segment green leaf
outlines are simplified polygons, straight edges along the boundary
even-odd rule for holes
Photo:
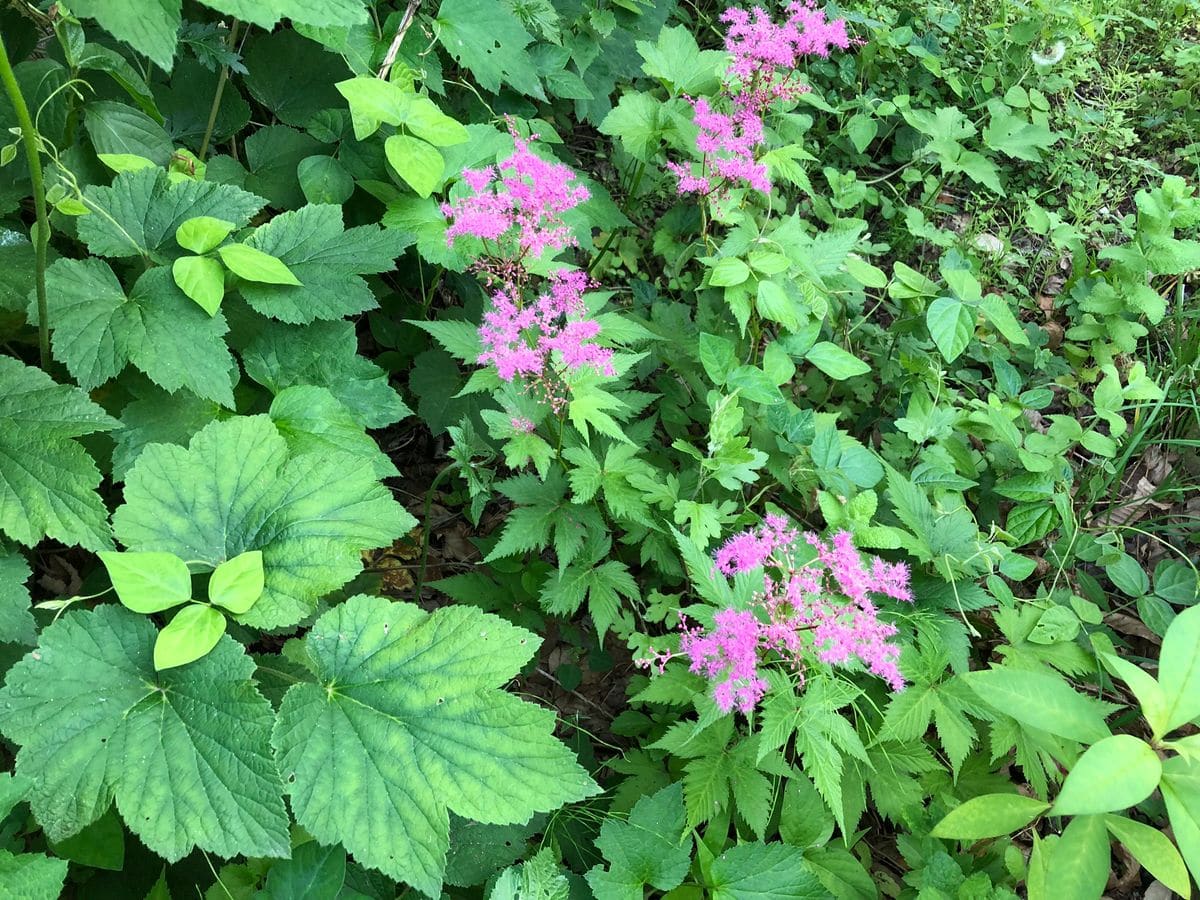
[[[1100,660],[1113,676],[1121,679],[1131,689],[1138,701],[1143,715],[1151,727],[1156,738],[1166,734],[1167,710],[1166,697],[1158,681],[1138,666],[1118,656],[1113,652],[1104,652],[1100,650],[1099,655]]]
[[[719,386],[725,384],[729,375],[738,365],[733,342],[725,338],[705,333],[699,335],[699,357],[706,374],[713,383]]]
[[[380,479],[398,476],[399,472],[393,463],[347,408],[326,388],[309,385],[297,385],[281,391],[271,404],[269,415],[284,438],[293,454],[338,452],[353,454]]]
[[[315,155],[306,158],[300,162],[296,171],[301,190],[309,204],[343,204],[353,195],[355,185],[354,179],[341,162],[333,157],[322,155]]]
[[[635,892],[639,898],[644,894],[644,884],[662,891],[670,891],[682,883],[691,862],[691,844],[683,840],[685,818],[682,785],[677,782],[650,796],[641,797],[626,821],[609,816],[602,823],[596,846],[609,864],[607,871],[598,867],[589,872],[587,878],[595,890],[595,882],[603,872],[609,884],[616,883]]]
[[[636,583],[625,564],[617,560],[608,560],[597,565],[591,562],[573,565],[544,581],[539,600],[544,609],[551,614],[563,616],[574,615],[587,597],[588,607],[601,642],[621,609],[621,596],[636,604],[640,597]]]
[[[946,362],[952,362],[964,351],[971,339],[974,331],[975,315],[973,309],[957,300],[945,296],[935,300],[927,310],[926,321],[929,332]]]
[[[712,862],[709,872],[710,896],[713,900],[823,900],[829,895],[805,862],[802,849],[785,844],[753,842],[737,845],[725,851]]]
[[[245,188],[266,198],[271,206],[280,209],[296,209],[304,205],[305,199],[299,183],[298,168],[301,161],[322,151],[326,147],[311,135],[285,125],[269,125],[253,132],[245,141],[245,157],[248,173],[245,177]]]
[[[291,858],[274,863],[271,867],[260,900],[336,900],[345,883],[347,863],[346,852],[340,845],[325,846],[315,841],[307,841],[294,849]]]
[[[271,760],[268,739],[273,716],[270,705],[253,686],[253,663],[237,642],[224,637],[206,658],[185,668],[156,673],[150,656],[157,632],[147,618],[108,603],[92,611],[70,611],[43,632],[38,647],[10,670],[0,697],[0,730],[18,745],[17,772],[34,778],[31,809],[51,840],[61,840],[99,818],[114,800],[128,828],[150,849],[174,863],[197,847],[221,856],[283,856],[289,852],[288,825],[279,778]]]
[[[191,575],[184,561],[174,554],[159,552],[120,552],[106,551],[98,554],[108,573],[114,589],[122,605],[135,612],[149,614],[160,612],[187,602],[191,599]]]
[[[77,388],[55,384],[45,372],[7,356],[0,356],[0,531],[30,547],[47,535],[67,544],[98,550],[110,546],[107,511],[96,491],[102,478],[88,453],[73,438],[115,428],[119,425]]]
[[[172,276],[175,283],[184,294],[195,302],[211,316],[215,316],[223,299],[225,291],[225,273],[220,263],[213,258],[198,256],[185,256],[175,260],[172,266]]]
[[[421,197],[428,197],[441,184],[444,165],[443,157],[434,146],[423,140],[404,134],[395,134],[385,140],[385,151],[388,161],[402,179]]]
[[[933,837],[972,841],[1002,836],[1020,830],[1051,807],[1048,803],[1018,794],[987,794],[970,798],[946,815],[931,831]]]
[[[90,390],[119,375],[130,362],[169,393],[185,387],[194,394],[232,408],[234,404],[229,372],[235,364],[223,337],[229,328],[222,314],[208,315],[178,289],[170,272],[161,267],[148,270],[138,279],[128,297],[108,264],[97,258],[78,260],[59,259],[47,272],[54,356],[63,362],[81,387]]]
[[[1010,343],[1021,346],[1028,346],[1029,340],[1007,303],[1001,296],[990,294],[983,298],[980,304],[980,308],[986,317],[1000,334]]]
[[[176,229],[176,240],[179,245],[196,254],[204,254],[216,248],[236,227],[234,223],[210,216],[198,216],[186,220]]]
[[[217,252],[225,266],[236,275],[244,280],[263,284],[300,286],[301,282],[281,260],[252,246],[244,244],[228,244],[219,248]]]
[[[209,601],[239,615],[247,612],[261,596],[265,587],[265,578],[262,551],[252,550],[243,553],[218,565],[212,574],[208,588]]]
[[[1165,734],[1200,716],[1200,605],[1189,608],[1177,616],[1168,629],[1162,645],[1158,679],[1165,695],[1166,711]]]
[[[712,267],[709,277],[709,283],[714,286],[723,287],[740,285],[750,277],[750,267],[742,260],[735,257],[726,257],[721,259]]]
[[[599,131],[603,134],[620,138],[622,145],[629,154],[641,162],[650,162],[659,152],[665,129],[662,119],[663,103],[649,93],[639,92],[629,92],[622,95],[616,107],[607,114],[599,126]]]
[[[1054,815],[1085,815],[1115,811],[1133,806],[1145,799],[1157,788],[1162,772],[1162,765],[1156,752],[1143,741],[1130,735],[1116,735],[1099,741],[1087,749],[1071,769],[1055,801],[1052,811]]]
[[[1158,829],[1122,816],[1105,815],[1105,824],[1111,834],[1125,846],[1139,863],[1154,877],[1177,894],[1185,898],[1190,897],[1190,881],[1187,868],[1179,852],[1166,835]]]
[[[370,225],[343,230],[342,207],[330,205],[310,205],[296,211],[282,213],[256,231],[244,245],[275,257],[284,263],[299,281],[300,287],[244,283],[238,288],[249,304],[259,313],[290,323],[309,323],[317,319],[338,319],[374,308],[378,303],[361,275],[389,272],[407,243],[397,232]]]
[[[37,626],[30,608],[31,598],[26,583],[32,573],[28,564],[20,553],[0,541],[0,643],[32,645],[37,642]],[[0,819],[7,814],[2,801],[5,792],[0,785]]]
[[[465,126],[441,111],[427,96],[413,95],[409,101],[403,121],[404,127],[420,138],[439,148],[469,142],[470,135]]]
[[[645,61],[642,68],[647,75],[667,83],[676,95],[699,96],[713,92],[719,83],[719,76],[728,58],[719,50],[700,50],[695,38],[687,27],[678,25],[660,29],[656,43],[637,41],[637,49]]]
[[[361,551],[390,544],[417,523],[352,455],[336,453],[293,453],[268,416],[236,417],[208,425],[193,438],[188,449],[162,443],[147,446],[126,478],[125,503],[114,514],[115,533],[128,548],[139,550],[161,550],[215,566],[248,550],[262,550],[265,575],[264,594],[239,621],[262,629],[293,625],[314,611],[317,599],[342,586],[362,570]]]
[[[1175,757],[1165,762],[1161,789],[1175,840],[1193,876],[1200,877],[1200,764],[1181,757]]]
[[[509,9],[497,0],[443,0],[437,13],[436,20],[439,26],[438,39],[456,63],[468,69],[482,88],[496,94],[503,82],[520,92],[545,100],[533,61],[525,49],[533,40]]]
[[[86,866],[120,872],[124,868],[125,854],[124,828],[115,810],[110,807],[106,813],[76,834],[63,840],[51,843],[51,848],[56,855]]]
[[[366,75],[338,82],[334,87],[346,100],[349,105],[356,139],[362,141],[377,131],[380,125],[384,123],[399,127],[404,121],[410,104],[414,95],[392,82]]]
[[[159,634],[154,646],[153,659],[156,672],[186,665],[206,656],[216,645],[226,630],[226,618],[210,605],[196,603],[187,605],[177,613]]]
[[[25,853],[15,854],[0,848],[0,895],[13,900],[57,900],[61,896],[69,865],[66,860],[52,858],[40,853]]]
[[[166,166],[173,153],[173,144],[162,125],[140,110],[120,102],[103,100],[90,102],[84,108],[84,121],[95,152],[107,155],[138,156],[149,159],[157,166]]]
[[[329,321],[303,326],[268,323],[242,352],[242,359],[247,375],[276,394],[296,385],[311,385],[326,388],[346,407],[360,424],[369,428],[381,428],[411,413],[389,384],[387,374],[374,363],[358,354],[358,343],[353,322]]]
[[[1017,670],[1009,666],[965,673],[959,676],[985,702],[1018,721],[1059,736],[1084,743],[1095,743],[1108,737],[1110,733],[1104,721],[1107,705],[1076,692],[1060,676]]]
[[[533,656],[539,642],[534,635],[469,606],[443,607],[430,615],[410,604],[359,595],[323,614],[305,639],[304,648],[318,684],[296,684],[288,692],[279,711],[273,742],[298,824],[323,843],[341,842],[356,859],[431,896],[439,895],[445,870],[449,827],[448,808],[467,818],[500,824],[523,822],[534,814],[592,795],[598,789],[567,748],[553,737],[554,713],[498,690]],[[347,793],[376,799],[365,805],[345,803]]]
[[[177,41],[177,33],[181,24],[181,0],[128,0],[128,2],[114,3],[109,0],[73,0],[71,11],[78,16],[93,18],[115,37],[128,43],[138,52],[146,55],[161,68],[167,71],[171,69]]]
[[[269,31],[282,19],[287,18],[299,23],[316,26],[347,26],[368,20],[362,0],[203,0],[204,5],[235,18],[257,25]]]
[[[307,127],[321,111],[340,106],[340,98],[334,85],[349,74],[346,64],[338,55],[327,51],[319,44],[290,29],[281,29],[272,33],[258,36],[251,40],[245,52],[246,75],[244,81],[252,96],[279,121],[300,128]],[[352,23],[347,20],[335,24],[348,26]],[[311,0],[294,3],[311,6]]]
[[[869,373],[871,369],[868,364],[840,347],[828,341],[822,341],[815,344],[805,355],[805,359],[831,378],[839,381]]]
[[[1061,900],[1100,900],[1109,877],[1110,855],[1109,841],[1105,824],[1105,817],[1097,815],[1075,817],[1068,825],[1051,852],[1046,871],[1045,882],[1046,896]]]
[[[230,185],[188,179],[172,183],[162,170],[157,168],[117,174],[110,186],[88,186],[83,193],[88,206],[102,210],[105,214],[94,213],[78,220],[79,235],[93,254],[110,257],[126,257],[148,255],[154,262],[165,264],[183,254],[175,238],[180,227],[190,219],[209,216],[234,223],[235,227],[244,227],[264,206],[264,199]]]
[[[115,435],[116,445],[113,452],[113,480],[122,481],[139,454],[149,443],[171,443],[185,446],[193,434],[224,413],[218,405],[181,390],[172,395],[147,382],[136,391],[137,398],[126,404],[121,413],[121,429]]]

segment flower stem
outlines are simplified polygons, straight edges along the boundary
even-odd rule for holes
[[[203,163],[211,140],[228,76],[229,71],[228,66],[223,66],[219,75],[207,122],[206,127],[197,157]],[[230,50],[235,48],[240,23],[235,20],[229,34],[227,43]]]
[[[44,370],[50,365],[49,325],[48,302],[45,275],[49,235],[49,223],[46,209],[44,180],[40,159],[38,137],[25,100],[12,68],[2,36],[0,36],[0,79],[15,111],[22,134],[31,179],[37,226],[34,237],[35,253],[35,284],[37,301],[40,363]]]

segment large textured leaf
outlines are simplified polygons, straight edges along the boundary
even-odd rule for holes
[[[0,848],[0,897],[24,900],[56,900],[60,898],[68,867],[67,860],[54,858],[38,853],[15,854]]]
[[[14,643],[32,645],[36,643],[36,624],[30,608],[31,597],[25,584],[32,573],[28,564],[20,553],[0,542],[0,643]]]
[[[304,641],[308,662],[319,683],[293,685],[283,700],[272,740],[298,823],[323,843],[341,842],[355,858],[436,898],[445,872],[450,810],[479,822],[498,824],[525,822],[532,815],[593,794],[598,789],[567,748],[553,737],[554,713],[499,690],[533,655],[539,642],[533,634],[469,606],[443,607],[430,615],[410,604],[359,595],[323,615]]]
[[[161,169],[143,169],[118,174],[110,187],[90,186],[84,192],[85,201],[103,213],[96,212],[78,219],[79,236],[94,254],[110,257],[146,256],[158,263],[168,263],[185,252],[175,243],[175,231],[185,220],[201,216],[210,216],[243,226],[266,204],[263,199],[231,185],[187,180],[172,184]]]
[[[118,424],[77,388],[55,384],[47,374],[9,357],[0,357],[0,531],[21,543],[31,546],[47,535],[68,544],[78,544],[95,551],[110,546],[106,507],[95,491],[102,477],[91,457],[73,438],[114,428]]]
[[[225,636],[209,655],[191,665],[156,674],[151,658],[156,631],[150,620],[111,603],[90,611],[72,611],[43,631],[38,647],[12,668],[0,696],[0,730],[18,745],[17,773],[33,778],[30,807],[52,841],[72,835],[101,816],[114,800],[126,824],[150,849],[174,862],[197,847],[222,855],[280,856],[289,853],[288,825],[279,778],[271,760],[268,738],[273,719],[271,707],[252,684],[253,663],[238,643]]]
[[[287,18],[295,22],[317,26],[347,26],[367,21],[363,0],[201,0],[204,4],[218,11],[269,30],[282,19]]]
[[[272,402],[269,414],[294,454],[311,452],[322,453],[333,451],[354,455],[379,478],[395,477],[400,474],[395,466],[342,403],[337,400],[328,389],[314,386],[300,385],[283,390]]]
[[[502,82],[510,85],[520,92],[544,99],[534,63],[525,48],[532,40],[519,21],[500,0],[443,0],[436,17],[440,26],[439,39],[455,61],[469,69],[476,81],[488,91],[497,92]]]
[[[361,551],[387,545],[417,523],[375,479],[373,472],[354,456],[338,452],[293,454],[275,425],[264,415],[210,423],[192,439],[188,448],[158,443],[146,447],[126,478],[125,503],[113,516],[117,536],[130,550],[171,552],[186,560],[199,560],[215,566],[248,550],[262,550],[266,584],[263,596],[239,620],[262,629],[292,625],[311,613],[320,597],[339,588],[361,571]]]
[[[175,52],[178,32],[181,22],[181,0],[123,0],[116,2],[109,0],[74,0],[70,7],[76,15],[93,18],[115,37],[128,43],[137,51],[144,54],[165,70],[170,70]]]
[[[294,385],[311,385],[327,388],[353,415],[364,427],[381,428],[411,413],[400,397],[389,385],[386,373],[371,361],[359,355],[354,325],[347,321],[314,322],[304,327],[269,322],[252,341],[242,354],[247,375],[276,394]]]
[[[677,782],[651,796],[644,797],[636,804],[627,822],[611,816],[604,821],[596,844],[609,864],[608,868],[596,867],[587,874],[587,879],[597,897],[620,897],[643,898],[646,884],[667,892],[683,882],[691,861],[691,842],[683,840],[685,813],[682,785]]]
[[[801,849],[784,844],[755,842],[738,845],[727,850],[714,860],[711,866],[711,897],[715,900],[824,900],[828,895],[805,861]]]
[[[131,362],[154,382],[171,393],[185,387],[198,396],[232,408],[234,403],[230,372],[235,364],[223,338],[229,327],[219,311],[212,317],[181,292],[165,267],[150,269],[137,280],[128,296],[108,264],[97,258],[78,260],[59,259],[47,272],[54,357],[62,361],[80,386],[90,391],[116,376]]]
[[[243,282],[239,288],[249,304],[260,313],[291,323],[308,323],[318,319],[336,319],[362,312],[377,305],[376,299],[361,276],[389,271],[407,243],[397,232],[364,225],[344,231],[341,207],[321,204],[282,214],[258,229],[246,244],[280,259],[300,281],[300,285],[287,285]]]

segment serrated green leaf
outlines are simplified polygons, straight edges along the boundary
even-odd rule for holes
[[[236,614],[244,614],[261,596],[265,587],[265,576],[261,551],[251,549],[220,564],[213,572],[209,582],[208,593],[210,602]]]
[[[727,257],[719,260],[710,270],[709,281],[713,286],[726,287],[740,285],[750,277],[750,268],[743,260],[733,257]]]
[[[93,460],[74,438],[114,428],[119,425],[77,388],[55,384],[47,374],[4,355],[0,359],[0,530],[18,542],[32,547],[45,536],[96,551],[111,546],[106,509],[96,491],[102,477]]]
[[[824,900],[827,893],[806,862],[801,849],[787,844],[754,842],[737,845],[725,851],[713,861],[709,871],[712,900]]]
[[[147,271],[137,281],[127,296],[109,265],[98,258],[78,260],[59,259],[47,272],[54,353],[84,389],[94,388],[119,375],[130,362],[170,393],[184,387],[193,393],[232,409],[233,396],[229,373],[235,364],[223,338],[229,327],[221,314],[210,315],[196,306],[176,285],[170,272],[161,266]]]
[[[167,610],[191,600],[191,575],[184,561],[174,554],[158,552],[118,552],[106,551],[98,554],[107,571],[118,598],[125,607],[137,613],[150,614]]]
[[[445,163],[442,156],[434,146],[419,138],[404,134],[395,134],[385,140],[385,152],[388,161],[402,179],[406,183],[422,198],[428,197],[441,183]]]
[[[307,841],[293,849],[291,858],[272,864],[262,893],[256,900],[336,900],[340,893],[346,880],[347,858],[345,850],[339,845],[325,846],[315,841]]]
[[[97,819],[114,800],[127,826],[153,851],[173,862],[197,847],[219,855],[283,856],[289,851],[288,826],[279,778],[271,759],[268,741],[273,711],[251,682],[254,665],[239,644],[226,637],[203,660],[184,668],[156,674],[150,654],[157,632],[148,619],[112,603],[92,611],[70,611],[43,632],[38,647],[10,670],[0,697],[0,729],[19,746],[16,771],[34,778],[30,807],[52,841],[65,838]]]
[[[201,0],[205,5],[220,12],[269,30],[283,19],[314,26],[346,26],[367,20],[367,14],[362,0]]]
[[[1111,707],[1075,691],[1059,676],[1003,667],[970,672],[959,676],[985,702],[1018,721],[1063,737],[1084,743],[1094,743],[1109,737],[1110,733],[1104,721],[1105,710]]]
[[[346,407],[326,388],[309,385],[297,385],[283,390],[275,397],[268,414],[287,442],[292,454],[333,452],[354,454],[381,479],[399,475],[398,469]]]
[[[318,684],[292,686],[280,707],[273,742],[298,823],[323,843],[341,842],[358,860],[435,897],[439,894],[445,870],[449,828],[448,809],[471,819],[499,824],[525,821],[532,815],[593,794],[598,790],[567,748],[553,738],[553,713],[498,690],[535,653],[537,637],[502,620],[466,606],[443,607],[430,615],[410,604],[359,595],[322,616],[304,641]],[[346,805],[347,790],[377,802]]]
[[[37,628],[30,606],[31,597],[26,584],[32,572],[24,557],[14,549],[0,542],[0,642],[28,645],[36,644]],[[0,819],[8,814],[0,802]],[[0,801],[4,795],[4,789],[0,786]]]
[[[609,880],[634,889],[638,897],[643,896],[645,884],[663,891],[673,890],[684,880],[691,861],[691,844],[683,840],[685,818],[682,785],[676,782],[651,796],[640,798],[625,822],[610,816],[603,821],[596,845],[609,865],[606,874]],[[587,877],[594,887],[602,869],[593,869]]]
[[[130,549],[164,551],[214,566],[248,550],[262,550],[265,573],[264,594],[239,621],[264,629],[295,624],[315,609],[318,598],[342,586],[362,570],[361,551],[390,544],[417,523],[352,455],[335,453],[293,453],[268,416],[237,417],[205,426],[186,448],[163,444],[147,446],[126,478],[125,503],[113,516],[118,538]]]
[[[300,286],[242,283],[240,291],[250,305],[260,313],[289,323],[309,323],[318,319],[338,319],[374,308],[378,302],[361,276],[389,271],[407,243],[395,232],[370,225],[344,229],[341,207],[321,204],[283,213],[255,231],[245,245],[279,259],[299,281]]]
[[[25,853],[15,854],[0,848],[0,896],[14,900],[59,900],[67,874],[68,864],[66,860],[53,858],[39,853]]]
[[[195,302],[211,316],[215,316],[223,299],[225,291],[225,277],[224,270],[219,262],[212,258],[197,256],[185,256],[175,260],[172,265],[172,276],[175,283],[184,294]]]
[[[479,84],[489,92],[498,92],[503,82],[520,92],[541,99],[545,99],[533,61],[525,49],[533,40],[509,9],[497,0],[442,0],[435,19],[440,27],[437,39],[455,61],[469,70]]]
[[[167,71],[171,69],[177,41],[177,33],[181,24],[181,0],[131,0],[121,3],[113,3],[108,0],[75,0],[70,9],[77,15],[94,19],[115,37],[130,44],[138,52],[146,55],[161,68]]]

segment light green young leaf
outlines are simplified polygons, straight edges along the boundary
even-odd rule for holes
[[[225,291],[225,273],[220,263],[215,259],[199,256],[185,256],[175,260],[172,265],[172,276],[175,283],[184,294],[195,302],[211,316],[215,316],[223,299]]]
[[[1026,347],[1029,343],[1028,338],[1005,300],[996,294],[988,294],[980,301],[980,308],[988,320],[1005,339],[1013,344]]]
[[[246,244],[228,244],[218,248],[217,252],[225,266],[236,275],[244,280],[263,284],[278,285],[301,286],[301,282],[280,259]]]
[[[95,551],[111,546],[107,509],[96,491],[102,476],[90,456],[74,438],[112,429],[120,425],[76,387],[55,384],[42,370],[27,366],[12,357],[0,356],[0,461],[21,461],[0,463],[0,532],[30,547],[46,536]]]
[[[470,134],[461,123],[442,112],[432,100],[425,96],[415,95],[411,99],[403,121],[404,127],[418,137],[437,147],[444,147],[465,143],[470,140]]]
[[[424,140],[405,134],[398,134],[388,137],[385,143],[385,153],[389,163],[404,182],[409,185],[421,198],[428,197],[441,183],[445,164],[442,156],[434,146]]]
[[[174,554],[159,552],[121,552],[105,551],[98,554],[108,573],[114,589],[122,605],[135,612],[145,614],[161,612],[191,600],[191,575],[184,561]]]
[[[1182,757],[1173,757],[1165,762],[1161,788],[1173,834],[1176,842],[1194,878],[1200,878],[1200,762]]]
[[[374,474],[353,456],[337,453],[294,453],[269,418],[261,415],[214,422],[194,436],[188,448],[156,443],[145,449],[126,478],[125,503],[114,514],[114,526],[120,541],[133,550],[165,550],[190,560],[205,561],[213,567],[248,550],[262,550],[266,587],[260,599],[238,620],[258,628],[276,628],[294,624],[313,611],[318,598],[342,586],[362,570],[361,551],[388,545],[417,523],[375,479]]]
[[[1085,815],[1072,819],[1051,852],[1045,875],[1045,896],[1057,900],[1099,900],[1108,880],[1111,855],[1104,815]]]
[[[212,606],[196,603],[182,608],[159,633],[154,645],[153,662],[156,671],[184,666],[205,656],[214,648],[226,630],[226,618]]]
[[[1145,799],[1157,788],[1162,772],[1162,765],[1156,752],[1145,742],[1131,735],[1120,734],[1105,738],[1090,746],[1072,768],[1064,782],[1052,809],[1054,815],[1085,815],[1116,811],[1133,806]]]
[[[219,564],[212,574],[208,588],[209,601],[238,615],[246,613],[262,595],[265,587],[265,577],[262,552],[258,550],[249,550]]]
[[[1189,608],[1177,616],[1168,629],[1162,645],[1158,679],[1165,695],[1166,711],[1165,733],[1200,717],[1200,604]]]
[[[30,800],[33,813],[52,841],[70,836],[103,815],[114,800],[128,827],[154,852],[175,862],[197,847],[221,856],[286,856],[289,850],[288,824],[279,777],[271,760],[268,738],[274,716],[269,703],[259,694],[251,679],[255,667],[240,645],[226,637],[203,660],[185,668],[156,673],[151,658],[156,631],[150,620],[111,603],[89,611],[70,611],[43,632],[38,647],[10,670],[0,697],[0,730],[18,745],[17,772],[35,780]]]
[[[1138,666],[1118,656],[1113,652],[1100,651],[1098,656],[1100,660],[1113,676],[1121,679],[1132,690],[1140,705],[1143,715],[1157,737],[1166,734],[1167,710],[1166,697],[1158,681]]]
[[[1095,743],[1111,735],[1103,718],[1111,706],[1074,691],[1061,676],[1018,670],[1010,666],[965,673],[959,676],[985,702],[1020,722],[1081,743]]]
[[[362,141],[374,134],[383,123],[399,126],[403,122],[413,95],[394,83],[371,76],[364,75],[338,82],[335,86],[349,104],[356,139]]]
[[[230,408],[234,407],[230,375],[234,362],[223,337],[229,328],[222,314],[208,315],[179,289],[165,267],[150,268],[137,281],[127,296],[109,265],[98,258],[78,260],[60,259],[47,271],[54,353],[82,387],[90,390],[117,376],[130,362],[169,393],[181,388]]]
[[[926,322],[930,334],[946,362],[952,362],[963,352],[969,343],[974,332],[975,316],[974,310],[956,299],[942,297],[935,300],[929,307],[926,314]]]
[[[719,260],[711,269],[709,279],[711,285],[721,287],[736,286],[746,281],[750,275],[749,266],[742,260],[735,257],[726,257]]]
[[[953,810],[936,825],[931,833],[936,837],[966,841],[973,841],[1001,836],[1020,830],[1050,808],[1050,804],[1036,799],[1013,793],[1009,794],[988,794],[972,797]]]
[[[238,289],[253,308],[264,315],[290,323],[309,323],[318,319],[338,319],[374,308],[378,303],[361,275],[390,271],[408,242],[399,233],[372,225],[344,229],[342,207],[320,204],[281,214],[256,230],[245,245],[275,257],[284,263],[303,286],[282,286],[244,282]]]
[[[176,241],[182,247],[196,254],[202,255],[214,249],[225,240],[236,227],[235,223],[205,215],[187,219],[176,229]]]
[[[470,606],[450,606],[429,614],[410,604],[359,595],[323,614],[305,640],[304,648],[318,683],[293,685],[283,700],[272,740],[298,823],[323,843],[339,842],[360,861],[435,897],[440,893],[446,865],[450,809],[464,817],[498,824],[524,822],[533,815],[594,794],[598,789],[567,748],[553,737],[553,713],[498,690],[535,653],[539,640],[530,633]],[[343,802],[348,789],[378,802],[349,805]]]
[[[833,343],[826,341],[822,341],[815,344],[805,355],[805,359],[831,378],[839,381],[869,373],[871,369],[867,363]]]
[[[1187,900],[1190,896],[1190,881],[1186,865],[1179,852],[1166,835],[1158,829],[1122,816],[1109,814],[1105,816],[1105,823],[1110,833],[1126,847],[1140,864],[1152,875],[1173,891]]]

